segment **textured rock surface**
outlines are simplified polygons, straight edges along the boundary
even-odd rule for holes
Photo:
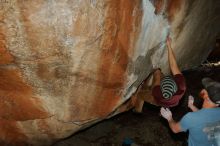
[[[173,40],[173,46],[181,69],[187,69],[198,65],[205,59],[210,51],[209,47],[215,40],[215,36],[219,31],[219,1],[194,0],[190,1],[176,0],[79,0],[40,0],[36,1],[28,0],[0,0],[0,145],[48,145],[58,139],[66,137],[83,128],[103,119],[124,111],[131,107],[129,99],[143,79],[148,75],[154,65],[160,65],[163,70],[168,72],[167,57],[164,41],[169,32]]]

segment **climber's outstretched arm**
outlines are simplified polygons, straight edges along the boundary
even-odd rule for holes
[[[171,40],[169,36],[168,35],[166,42],[168,50],[168,59],[170,68],[173,75],[180,74],[181,74],[181,72],[177,64],[175,56],[171,46]]]

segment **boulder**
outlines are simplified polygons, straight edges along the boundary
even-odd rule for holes
[[[169,74],[165,42],[166,36],[170,34],[174,51],[179,65],[182,70],[197,66],[206,59],[217,34],[219,30],[219,0],[195,0],[189,1],[177,0],[56,0],[0,0],[0,146],[49,145],[58,140],[66,137],[97,122],[132,108],[133,104],[131,98],[137,88],[155,66],[160,66],[165,73]]]

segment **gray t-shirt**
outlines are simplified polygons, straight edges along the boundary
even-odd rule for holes
[[[202,130],[206,133],[207,133],[208,137],[208,140],[212,142],[213,146],[220,146],[220,121],[216,122],[215,122],[208,125]]]
[[[204,128],[213,123],[216,122],[220,121],[220,108],[212,108],[206,109],[208,108],[204,108],[200,110],[195,112],[190,112],[185,115],[180,121],[181,128],[184,132],[185,131],[189,130],[189,134],[188,143],[189,146],[213,146],[212,142],[208,140],[208,136],[207,134],[204,130]]]

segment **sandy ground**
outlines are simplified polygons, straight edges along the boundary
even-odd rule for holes
[[[128,140],[133,141],[136,145],[141,146],[186,146],[185,142],[187,138],[187,133],[173,134],[170,130],[166,121],[159,114],[159,108],[149,104],[145,103],[144,105],[143,114],[134,114],[131,110],[127,112],[118,115],[110,119],[105,120],[77,133],[70,137],[54,144],[53,146],[122,146],[124,140]],[[188,89],[185,95],[180,104],[176,107],[171,109],[173,113],[174,119],[178,120],[186,113],[190,111],[187,107],[187,98],[189,94],[193,95],[195,98],[195,103],[199,108],[201,105],[201,100],[198,96],[199,91],[202,89],[201,80],[204,77],[210,77],[216,80],[220,81],[220,68],[208,68],[200,67],[193,70],[183,72],[186,78],[186,82]]]

